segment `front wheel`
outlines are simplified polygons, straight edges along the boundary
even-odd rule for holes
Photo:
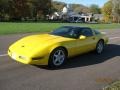
[[[61,66],[65,63],[67,56],[67,55],[64,49],[62,48],[55,48],[57,49],[53,50],[51,54],[50,54],[48,66],[51,68],[56,68]]]
[[[96,48],[96,52],[97,54],[101,54],[103,52],[104,48],[104,41],[100,40],[97,44]]]

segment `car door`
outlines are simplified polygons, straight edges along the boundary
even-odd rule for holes
[[[96,45],[96,40],[95,36],[93,32],[90,28],[82,28],[81,31],[80,35],[86,36],[86,38],[82,40],[83,39],[79,39],[77,40],[77,44],[78,50],[77,48],[77,53],[79,53],[79,54],[87,52],[95,49]]]
[[[69,55],[67,56],[71,57],[76,55],[79,54],[78,49],[79,48],[78,45],[78,38],[79,36],[78,35],[77,28],[75,28],[71,30],[69,34],[69,38],[70,36],[69,40],[68,40],[64,42],[64,46],[67,47],[69,54],[68,52]]]

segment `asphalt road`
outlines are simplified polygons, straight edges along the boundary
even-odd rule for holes
[[[15,61],[9,58],[6,54],[6,52],[8,48],[8,46],[17,40],[24,36],[28,35],[29,34],[18,35],[20,34],[14,35],[10,35],[0,36],[0,90],[102,90],[102,88],[114,81],[119,80],[120,80],[120,30],[102,30],[106,32],[107,32],[108,37],[110,37],[110,40],[108,45],[105,49],[104,53],[100,55],[97,55],[94,53],[93,52],[76,57],[73,58],[68,61],[66,65],[61,68],[57,70],[50,70],[41,66],[37,67],[38,66],[26,65],[22,64]]]

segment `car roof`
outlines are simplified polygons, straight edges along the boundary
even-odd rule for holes
[[[62,26],[64,27],[75,28],[81,28],[82,29],[87,28],[91,29],[89,27],[85,27],[75,26]]]

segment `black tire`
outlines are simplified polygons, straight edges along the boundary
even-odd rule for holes
[[[64,48],[59,47],[55,49],[51,53],[49,58],[48,66],[49,68],[58,68],[58,67],[61,67],[62,65],[64,65],[65,62],[66,62],[66,59],[67,59],[67,53],[66,50]],[[63,56],[57,56],[57,54],[59,52],[61,53],[61,55],[63,55]],[[55,60],[56,57],[56,60]],[[63,60],[64,57],[64,60]],[[57,63],[59,63],[57,64]],[[55,55],[56,55],[56,56]],[[58,60],[59,59],[59,60]],[[61,59],[61,60],[60,59]],[[59,62],[58,62],[59,61]]]
[[[101,54],[104,50],[104,45],[105,47],[104,42],[103,40],[99,40],[99,41],[96,46],[96,50],[95,50],[97,54]]]

